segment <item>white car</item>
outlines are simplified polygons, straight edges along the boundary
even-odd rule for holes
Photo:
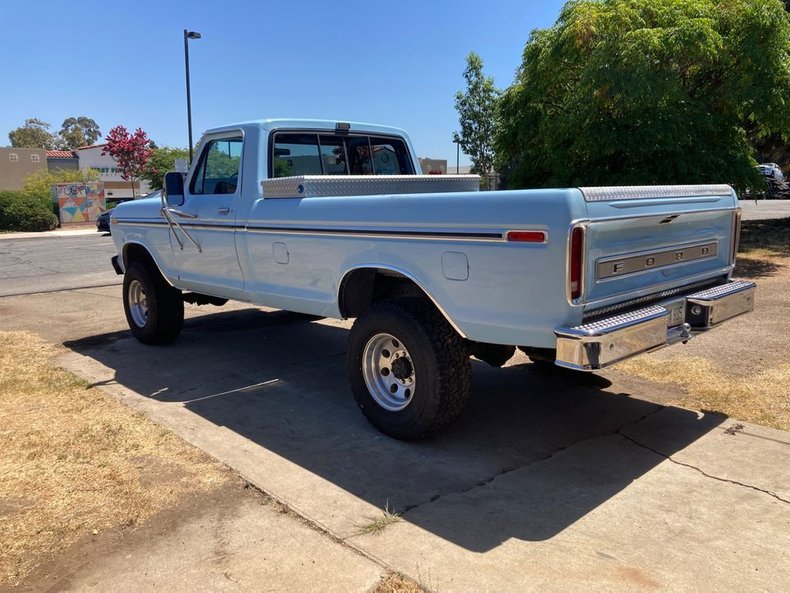
[[[765,163],[757,165],[763,175],[777,182],[784,182],[784,176],[781,169],[778,164],[774,163]]]

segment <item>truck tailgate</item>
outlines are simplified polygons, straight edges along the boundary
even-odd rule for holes
[[[589,222],[586,228],[585,243],[586,247],[584,300],[586,311],[664,291],[727,276],[732,270],[735,235],[739,214],[737,197],[731,187],[724,185],[704,186],[660,186],[608,188],[580,188],[587,203]]]

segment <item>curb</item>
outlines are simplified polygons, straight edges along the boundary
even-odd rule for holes
[[[0,240],[26,239],[41,238],[65,238],[78,236],[95,235],[103,235],[96,230],[95,226],[90,228],[72,229],[59,229],[51,231],[39,232],[18,232],[0,233]]]

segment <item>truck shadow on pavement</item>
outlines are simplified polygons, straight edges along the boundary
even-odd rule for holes
[[[469,550],[484,552],[511,538],[534,541],[549,539],[603,504],[672,455],[720,425],[724,418],[658,405],[610,390],[604,378],[599,385],[581,384],[565,376],[540,375],[524,356],[507,368],[494,369],[476,361],[473,365],[473,390],[468,410],[454,426],[431,439],[407,444],[383,436],[368,424],[355,405],[348,386],[345,357],[347,330],[338,322],[310,322],[288,313],[247,309],[188,318],[181,338],[172,346],[155,348],[138,344],[126,331],[87,337],[64,345],[115,370],[115,382],[165,406],[180,405],[216,425],[228,429],[379,508],[389,507],[409,522]],[[638,444],[642,430],[651,448]]]

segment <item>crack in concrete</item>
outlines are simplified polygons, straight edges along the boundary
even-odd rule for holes
[[[739,486],[757,491],[772,497],[786,504],[790,504],[790,500],[784,498],[772,491],[739,481],[710,474],[695,465],[677,460],[666,454],[660,451],[642,443],[627,435],[623,434],[618,430],[617,434],[635,445],[651,452],[669,461],[674,464],[691,469],[710,479]]]
[[[0,298],[6,298],[24,296],[30,296],[44,294],[85,290],[85,289],[102,288],[116,286],[120,286],[122,282],[116,282],[112,283],[98,284],[93,285],[69,287],[52,289],[46,289],[35,291],[4,294],[0,294]]]
[[[488,478],[480,480],[467,488],[433,496],[427,501],[417,503],[403,507],[399,514],[403,515],[417,508],[431,504],[447,496],[455,494],[465,494],[477,488],[486,486],[499,477],[503,476],[518,470],[527,468],[533,465],[547,461],[562,452],[570,448],[588,441],[614,435],[619,435],[621,430],[640,423],[653,415],[663,411],[667,407],[657,404],[657,409],[617,428],[616,430],[600,434],[593,435],[572,443],[556,448],[543,457],[537,458],[517,466],[504,468]]]

